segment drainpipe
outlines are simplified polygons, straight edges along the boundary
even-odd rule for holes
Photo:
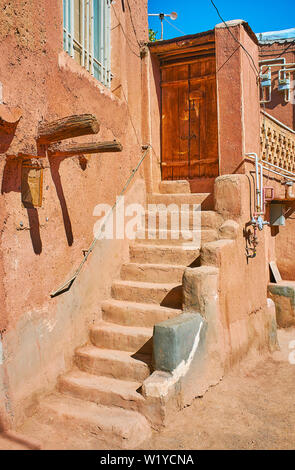
[[[150,145],[149,154],[149,158],[147,158],[144,166],[145,170],[145,174],[146,188],[147,193],[153,193],[153,179],[152,156],[152,119],[151,112],[152,114],[151,93],[151,77],[150,75],[152,66],[151,63],[151,58],[149,49],[147,45],[146,45],[141,48],[141,56],[142,78],[142,91],[144,91],[143,95],[145,98],[142,103],[142,108],[144,111],[142,117],[142,136],[144,143],[148,142]]]
[[[254,157],[255,161],[256,186],[256,210],[252,217],[251,224],[255,227],[257,227],[260,231],[263,230],[264,225],[269,225],[269,222],[263,220],[263,216],[265,211],[264,209],[263,192],[263,165],[259,161],[258,157],[256,153],[246,153],[247,157],[248,156]],[[260,178],[259,175],[259,170],[260,172]]]

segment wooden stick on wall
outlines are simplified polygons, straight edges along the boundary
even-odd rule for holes
[[[88,154],[102,153],[109,152],[118,152],[122,151],[122,146],[120,142],[114,141],[106,142],[82,143],[76,143],[68,145],[61,144],[59,145],[53,145],[48,148],[48,152],[50,156],[64,157],[77,155]]]
[[[97,134],[99,131],[100,126],[95,116],[91,114],[84,114],[80,115],[74,115],[63,118],[56,121],[42,124],[39,127],[37,140],[42,144],[49,144],[53,142],[57,142],[66,139],[84,135]]]

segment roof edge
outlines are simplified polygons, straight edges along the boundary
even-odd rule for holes
[[[250,26],[248,22],[242,19],[237,19],[235,20],[231,20],[217,24],[214,29],[227,28],[233,27],[237,26],[242,25],[245,29],[248,34],[256,45],[260,45],[258,39],[256,35]]]
[[[152,48],[156,46],[168,44],[175,42],[178,42],[188,40],[197,39],[197,38],[212,34],[214,33],[214,29],[212,29],[207,31],[193,34],[189,35],[181,36],[165,40],[160,40],[152,42],[147,42],[148,47]]]

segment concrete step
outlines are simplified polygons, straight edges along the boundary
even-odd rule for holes
[[[180,210],[182,204],[188,204],[192,205],[192,209],[194,204],[196,205],[200,204],[202,210],[212,210],[214,202],[212,193],[188,193],[168,194],[155,193],[147,195],[147,204],[163,204],[167,206],[171,204],[176,204]]]
[[[161,181],[159,185],[159,190],[161,194],[167,194],[186,193],[190,193],[190,185],[188,181],[186,180],[178,180],[176,181]]]
[[[194,243],[196,249],[200,248],[201,244],[210,242],[218,239],[218,232],[212,229],[192,230],[186,231],[182,233],[181,231],[161,230],[155,229],[157,230],[151,230],[141,231],[137,232],[135,240],[135,244],[146,244],[146,243],[158,245],[165,245],[170,244],[174,246],[184,246],[189,243],[190,244]]]
[[[182,304],[182,286],[177,283],[154,283],[130,281],[125,281],[121,280],[113,283],[111,291],[112,293],[112,297],[118,300],[133,301],[133,302],[150,303],[160,304],[166,307],[175,308],[181,308]]]
[[[144,397],[136,390],[140,388],[141,383],[137,382],[120,380],[108,377],[92,375],[78,370],[74,370],[59,378],[58,388],[61,393],[74,397],[106,406],[115,406],[136,411],[140,410],[145,401]]]
[[[105,349],[101,349],[91,345],[90,345],[77,349],[75,356],[75,363],[82,371],[101,376],[113,377],[113,378],[118,379],[142,382],[150,375],[150,364],[151,358],[149,355],[137,354],[132,357],[132,353],[123,351]]]
[[[0,451],[7,450],[42,450],[42,445],[40,441],[27,436],[21,433],[11,430],[0,432]]]
[[[102,303],[102,318],[106,321],[128,326],[135,326],[152,327],[156,324],[182,314],[182,310],[163,307],[153,304],[147,304],[111,299]]]
[[[128,263],[127,263],[122,266],[121,271],[121,280],[131,280],[145,282],[170,283],[168,282],[182,283],[183,273],[186,267],[185,266],[166,264]]]
[[[184,242],[193,240],[193,235],[192,231],[188,230],[182,232],[181,230],[174,230],[166,229],[168,230],[157,229],[153,230],[152,229],[148,230],[141,230],[135,233],[135,239],[137,243],[146,243],[167,244],[167,241],[173,245],[180,244]]]
[[[74,437],[82,439],[84,448],[89,449],[89,448],[96,449],[103,445],[108,445],[113,448],[132,448],[136,446],[141,442],[149,437],[151,430],[147,420],[140,413],[116,407],[109,407],[67,396],[60,394],[52,394],[42,400],[38,416],[41,421],[55,427],[57,431],[57,435],[66,430],[70,440]]]
[[[200,254],[200,249],[191,249],[187,247],[181,246],[174,246],[170,244],[164,245],[153,245],[149,243],[144,244],[132,243],[129,249],[130,257],[130,261],[138,263],[159,264],[169,264],[176,265],[189,266],[193,263],[199,258]]]
[[[217,230],[223,222],[223,219],[221,215],[214,211],[194,210],[183,210],[178,212],[172,211],[157,211],[147,210],[144,218],[145,228],[151,227],[151,229],[158,228],[160,223],[169,229],[177,229],[177,227],[182,227],[190,230],[194,228],[199,229],[213,229]]]
[[[90,338],[92,343],[99,348],[135,352],[141,350],[142,353],[152,353],[152,341],[150,341],[153,335],[153,329],[149,328],[117,325],[113,323],[101,322],[98,324],[93,326],[90,331]]]

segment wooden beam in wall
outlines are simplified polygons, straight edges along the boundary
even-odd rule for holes
[[[40,125],[38,131],[38,142],[42,144],[49,144],[53,142],[57,142],[66,139],[84,135],[97,134],[99,131],[100,126],[95,116],[91,114],[82,114],[80,115],[74,115],[63,118],[52,122],[46,123]]]
[[[22,116],[22,109],[19,107],[12,107],[2,104],[0,104],[0,130],[6,133],[8,133],[13,132],[16,127],[17,124]]]
[[[76,143],[68,145],[53,145],[48,148],[49,156],[68,157],[77,155],[88,154],[104,153],[109,152],[118,152],[122,151],[122,147],[121,143],[114,140],[115,141],[111,141],[88,143]]]

